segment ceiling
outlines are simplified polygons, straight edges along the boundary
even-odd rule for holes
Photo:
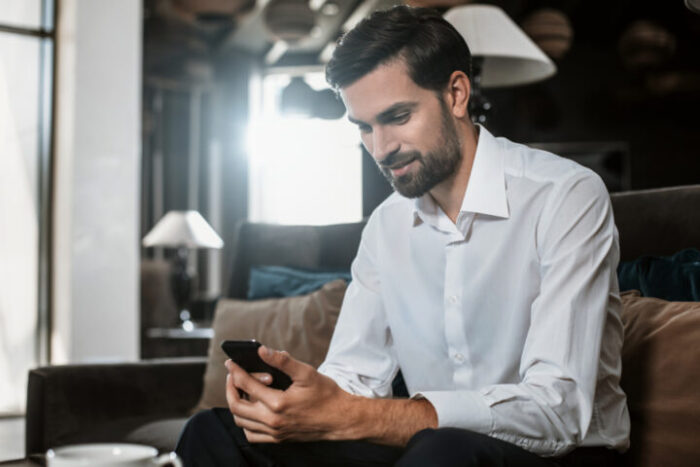
[[[233,49],[264,59],[267,66],[304,65],[322,62],[321,54],[329,44],[334,44],[340,35],[372,10],[387,8],[403,2],[399,0],[176,0],[145,0],[145,37],[146,53],[152,60],[147,63],[147,69],[158,69],[181,62],[185,58],[191,62],[205,62],[214,55]]]
[[[144,0],[144,29],[146,56],[144,68],[147,75],[174,76],[173,69],[180,69],[182,75],[195,79],[206,80],[211,74],[211,64],[222,54],[233,51],[251,56],[268,67],[311,65],[325,63],[332,46],[341,34],[370,12],[404,2],[401,0]],[[691,44],[700,36],[700,15],[692,14],[684,5],[683,0],[671,0],[663,3],[663,9],[656,0],[487,0],[479,3],[497,4],[519,23],[533,11],[544,8],[556,8],[568,18],[573,28],[573,37],[577,42],[584,41],[603,47],[615,47],[620,36],[629,24],[641,18],[651,18],[676,36],[681,47],[685,42]],[[444,10],[456,4],[469,3],[473,0],[407,0],[411,5],[436,7]]]

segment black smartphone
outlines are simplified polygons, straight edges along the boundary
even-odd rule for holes
[[[269,386],[276,389],[285,390],[293,383],[289,376],[278,369],[266,364],[260,357],[258,353],[258,349],[262,344],[254,340],[226,340],[221,343],[221,347],[226,354],[237,364],[249,373],[269,373],[272,377],[272,382]]]

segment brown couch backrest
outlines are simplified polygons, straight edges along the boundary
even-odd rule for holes
[[[365,222],[317,226],[301,225],[280,225],[249,222],[245,221],[238,224],[234,241],[234,258],[227,297],[246,299],[250,267],[262,265],[275,265],[317,270],[326,270],[349,271],[351,263],[356,254]]]
[[[234,257],[227,296],[233,298],[246,298],[250,267],[257,265],[277,265],[320,270],[348,270],[357,250],[365,222],[320,226],[295,226],[245,222],[239,223],[234,240]],[[613,193],[611,197],[616,222],[620,235],[621,261],[630,261],[642,255],[669,255],[687,247],[700,247],[700,185]]]
[[[700,185],[687,186],[614,193],[611,197],[616,223],[620,235],[621,261],[629,261],[644,255],[670,255],[682,249],[691,247],[700,248]]]

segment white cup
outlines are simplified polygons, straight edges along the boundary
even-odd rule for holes
[[[93,443],[65,446],[48,450],[46,454],[47,467],[66,467],[83,466],[106,467],[152,467],[170,464],[176,467],[182,467],[182,463],[174,452],[168,453],[158,456],[158,450],[149,446],[135,444],[115,443]]]

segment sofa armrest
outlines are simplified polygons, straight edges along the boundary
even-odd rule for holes
[[[90,434],[98,432],[106,425],[119,420],[155,420],[162,418],[187,416],[201,396],[206,358],[178,358],[171,359],[148,360],[132,363],[70,365],[42,367],[30,371],[28,381],[26,428],[26,454],[41,453],[50,447],[91,439]]]

